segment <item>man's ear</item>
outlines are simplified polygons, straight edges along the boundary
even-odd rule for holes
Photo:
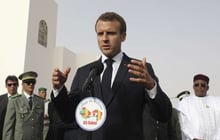
[[[126,32],[124,32],[120,35],[122,42],[126,40]]]

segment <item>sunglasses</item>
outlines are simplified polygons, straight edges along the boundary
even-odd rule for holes
[[[14,87],[18,85],[18,83],[8,83],[7,86],[10,87],[13,85]]]
[[[26,80],[23,80],[23,83],[26,83],[28,85],[32,84],[33,86],[36,82],[36,80],[34,79],[30,79]]]
[[[207,86],[206,84],[202,83],[197,83],[193,85],[195,86],[193,87],[197,87],[200,86],[204,88]]]

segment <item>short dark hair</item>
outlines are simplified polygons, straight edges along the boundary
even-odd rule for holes
[[[97,31],[96,28],[98,21],[102,20],[103,21],[111,21],[115,20],[119,22],[121,27],[120,28],[120,33],[122,33],[126,32],[126,23],[123,17],[118,14],[114,12],[106,12],[102,14],[101,14],[97,20],[96,21],[95,27],[95,31]]]
[[[5,84],[7,84],[7,81],[12,80],[10,81],[14,81],[18,83],[18,78],[14,75],[9,75],[6,77]]]

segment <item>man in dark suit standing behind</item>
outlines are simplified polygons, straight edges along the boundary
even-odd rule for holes
[[[50,102],[48,105],[48,113],[50,122],[49,124],[49,128],[46,138],[46,140],[64,140],[64,132],[66,124],[61,120],[59,116],[60,116],[57,112],[55,107],[54,106],[53,102]]]
[[[4,94],[0,96],[0,140],[2,140],[3,127],[4,123],[5,116],[7,108],[8,101],[11,97],[12,96],[17,94],[17,89],[19,85],[18,80],[18,78],[17,77],[13,75],[9,75],[8,77],[7,75],[5,82],[5,86],[7,89],[7,93]]]
[[[142,121],[142,115],[145,104],[149,105],[151,114],[154,118],[163,122],[167,121],[171,115],[171,104],[168,97],[162,90],[159,85],[158,80],[150,63],[147,63],[145,57],[143,60],[139,60],[131,58],[121,51],[121,43],[125,41],[126,37],[126,23],[121,16],[114,12],[105,12],[97,20],[95,26],[99,48],[103,54],[95,63],[102,63],[104,66],[104,71],[95,77],[91,87],[93,87],[94,91],[93,96],[103,101],[106,107],[107,113],[107,117],[103,125],[97,130],[90,132],[84,130],[75,125],[74,135],[76,136],[78,140],[143,140]],[[52,80],[53,88],[52,99],[63,120],[66,122],[75,122],[74,114],[76,107],[81,100],[85,97],[92,96],[88,94],[84,94],[82,90],[83,85],[89,74],[94,63],[91,63],[78,69],[74,78],[69,95],[67,94],[67,90],[64,84],[70,71],[69,67],[63,72],[56,68],[53,73]],[[109,92],[103,92],[108,88],[105,88],[103,83],[107,82],[105,76],[105,70],[112,66],[111,80],[109,80],[110,86]],[[111,62],[110,66],[107,64],[110,60]]]

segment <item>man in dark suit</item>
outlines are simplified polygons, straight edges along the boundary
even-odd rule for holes
[[[85,94],[82,90],[83,85],[89,74],[94,63],[102,63],[104,66],[104,71],[109,68],[105,62],[106,59],[111,59],[113,69],[111,75],[112,79],[110,80],[111,88],[108,92],[103,92],[105,89],[103,85],[106,81],[104,80],[105,72],[103,72],[95,77],[91,86],[93,89],[92,96],[98,98],[104,102],[107,112],[107,117],[103,125],[99,129],[89,132],[82,129],[75,125],[75,130],[72,131],[72,136],[74,135],[79,140],[143,140],[142,115],[145,104],[149,104],[151,115],[156,119],[165,122],[170,119],[171,113],[171,104],[169,99],[160,87],[156,76],[150,63],[147,63],[145,58],[142,60],[133,59],[129,57],[121,51],[121,44],[126,38],[126,23],[122,17],[116,13],[112,12],[105,12],[97,20],[95,26],[99,48],[101,50],[102,54],[101,58],[93,63],[88,64],[78,69],[72,84],[69,95],[67,94],[67,90],[64,84],[70,71],[69,67],[63,72],[56,68],[53,73],[52,80],[53,88],[52,99],[63,120],[66,122],[75,122],[74,114],[77,104],[85,97],[91,96],[89,94]]]
[[[43,140],[43,126],[44,104],[44,100],[40,97],[36,95],[34,95],[34,90],[36,82],[37,74],[36,72],[31,71],[23,73],[19,77],[19,79],[22,80],[22,89],[23,93],[21,94],[15,95],[9,100],[6,113],[5,118],[3,133],[3,140]]]
[[[143,115],[143,127],[145,140],[166,140],[182,140],[180,127],[178,115],[178,110],[177,112],[176,108],[172,108],[172,115],[169,121],[167,122],[161,122],[154,119],[149,113],[150,111],[148,105],[146,105],[145,108]],[[191,92],[187,91],[182,91],[174,98],[176,98],[180,101],[185,97],[189,96]]]
[[[13,75],[9,75],[8,77],[7,75],[5,82],[5,86],[7,89],[7,93],[4,94],[0,96],[0,140],[2,140],[3,127],[4,123],[5,116],[8,102],[8,99],[12,97],[10,96],[16,95],[17,93],[17,89],[19,85],[18,80],[18,78],[17,77]]]
[[[50,122],[49,124],[49,128],[46,138],[46,140],[64,140],[64,131],[70,129],[74,128],[72,124],[67,124],[63,122],[55,107],[54,106],[53,102],[49,102],[48,107],[48,113]]]

